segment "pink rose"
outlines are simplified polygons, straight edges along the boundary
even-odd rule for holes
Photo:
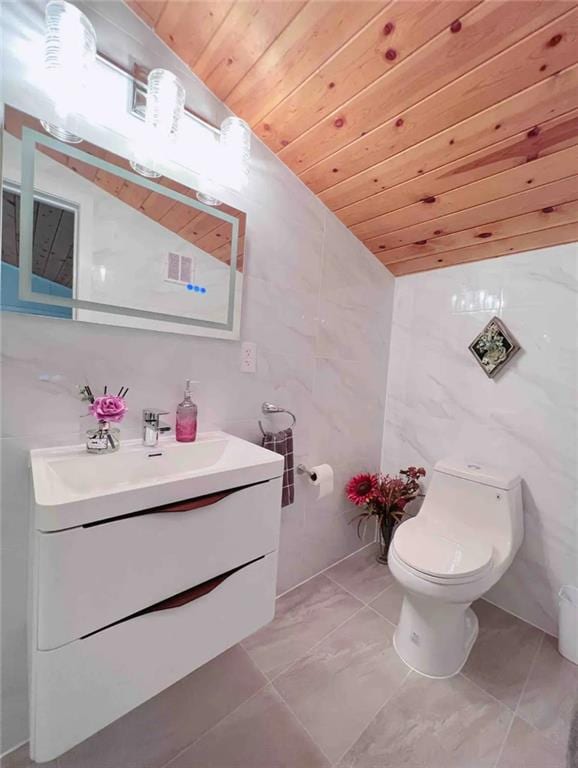
[[[123,397],[103,395],[105,396],[96,397],[93,403],[89,407],[89,412],[100,421],[118,422],[122,421],[127,410]]]

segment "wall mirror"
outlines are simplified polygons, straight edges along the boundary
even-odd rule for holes
[[[2,310],[84,321],[182,333],[238,338],[242,288],[245,214],[229,205],[207,206],[197,199],[197,191],[169,178],[148,179],[133,172],[128,159],[86,141],[76,145],[64,144],[44,133],[38,120],[12,107],[6,107],[3,143],[2,301]]]

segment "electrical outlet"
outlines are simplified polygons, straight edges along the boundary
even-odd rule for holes
[[[240,371],[246,373],[256,373],[257,363],[257,345],[253,342],[242,342],[241,347],[241,362]]]

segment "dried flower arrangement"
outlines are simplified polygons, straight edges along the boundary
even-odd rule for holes
[[[356,515],[358,534],[361,538],[369,519],[377,518],[381,539],[382,550],[377,558],[381,562],[387,562],[387,552],[395,526],[402,520],[407,504],[422,495],[421,491],[420,480],[427,473],[423,467],[411,466],[404,470],[400,470],[399,475],[395,476],[378,473],[362,473],[353,477],[346,485],[346,496],[355,506],[364,507],[364,511]]]

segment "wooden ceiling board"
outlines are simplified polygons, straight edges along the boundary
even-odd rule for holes
[[[197,247],[212,253],[216,250],[220,248],[223,244],[230,243],[232,238],[232,227],[230,223],[224,222],[201,238],[196,243]]]
[[[410,3],[405,0],[391,2],[355,36],[260,122],[255,129],[256,134],[274,151],[279,151],[345,102],[353,97],[448,26],[463,11],[478,4],[481,0],[466,3],[462,0],[441,3],[436,0],[416,0]]]
[[[490,129],[507,125],[508,132],[522,126],[522,130],[497,143],[487,143],[491,133],[477,130],[476,125],[462,126],[458,144],[447,148],[444,164],[434,167],[439,163],[444,163],[443,147],[447,142],[438,135],[414,152],[396,156],[374,171],[382,191],[342,207],[337,202],[332,206],[341,220],[349,227],[379,215],[501,171],[530,161],[529,158],[546,155],[576,143],[578,128],[576,121],[578,106],[578,66],[563,80],[571,86],[566,101],[557,100],[557,93],[553,103],[548,100],[535,110],[529,106],[525,119],[514,115],[498,123],[494,122],[495,115],[487,115],[483,122]],[[554,118],[539,122],[528,129],[531,118],[549,113],[555,114],[558,107],[563,108],[575,103],[576,109]],[[326,204],[332,190],[319,196]],[[481,148],[468,154],[467,149],[481,145]],[[471,128],[472,133],[471,142],[465,135]],[[342,195],[331,198],[342,202]],[[361,181],[356,187],[361,190]],[[461,156],[452,161],[456,154]]]
[[[502,255],[517,250],[566,242],[578,218],[572,188],[578,175],[578,0],[221,0],[130,0],[129,4],[236,114],[248,121],[255,132],[366,245],[397,275]],[[217,229],[201,233],[217,245]]]
[[[389,269],[396,276],[400,276],[420,272],[507,255],[515,253],[546,248],[559,244],[574,243],[578,241],[578,222],[558,227],[554,227],[475,246],[449,251],[443,254],[422,257],[390,265]]]
[[[550,194],[544,194],[545,206],[517,216],[511,215],[505,206],[502,218],[450,234],[419,242],[385,252],[379,257],[385,265],[429,255],[442,253],[465,247],[478,245],[482,241],[493,241],[509,237],[578,221],[578,201],[571,199],[554,205],[550,204]],[[578,196],[578,177],[571,177],[573,190],[563,197]]]
[[[376,165],[408,148],[415,148],[423,141],[443,131],[449,131],[443,138],[445,151],[450,151],[461,139],[459,128],[467,118],[474,117],[533,85],[578,62],[578,10],[568,15],[569,32],[555,47],[548,44],[557,36],[555,30],[560,28],[560,20],[549,26],[547,33],[541,30],[522,42],[520,50],[508,51],[446,86],[402,114],[387,120],[375,130],[306,170],[302,174],[303,181],[315,192],[322,192],[340,181]],[[494,125],[501,123],[498,114],[487,141],[497,141],[504,136],[493,133]],[[531,99],[538,94],[530,93]]]
[[[525,191],[446,215],[433,220],[388,233],[380,237],[376,252],[380,252],[380,258],[386,263],[390,257],[399,255],[405,247],[419,249],[407,257],[416,257],[426,244],[445,240],[446,237],[472,227],[486,225],[493,221],[557,205],[578,198],[578,176],[572,176],[534,188],[530,187]]]
[[[305,2],[290,0],[286,2],[246,2],[236,3],[202,53],[195,65],[195,72],[220,99],[225,100],[229,94],[286,27],[304,6]]]
[[[537,187],[576,173],[578,169],[578,143],[570,147],[550,155],[485,178],[434,197],[424,199],[414,204],[356,226],[357,228],[364,227],[363,235],[356,234],[371,250],[378,249],[383,235],[422,222],[436,220],[443,216],[526,190],[529,186]]]
[[[134,208],[140,209],[144,202],[150,194],[149,190],[127,181],[124,184],[118,195],[119,199]],[[70,161],[68,165],[72,167]]]
[[[168,46],[172,48],[186,64],[193,67],[230,11],[234,3],[229,0],[195,0],[191,3],[180,0],[168,0],[162,9],[158,18],[154,25],[155,31]]]
[[[504,58],[503,51],[524,38],[527,30],[533,31],[539,26],[538,17],[547,20],[560,15],[563,4],[546,0],[538,5],[542,12],[533,14],[526,21],[522,10],[535,1],[490,0],[477,6],[460,19],[460,32],[453,33],[447,28],[428,43],[398,64],[394,61],[391,69],[362,92],[279,152],[284,162],[296,172],[301,173],[330,155],[335,161],[334,167],[341,167],[335,153],[360,138],[375,145],[375,138],[369,133],[379,127],[388,119],[395,119],[394,126],[402,134],[405,124],[404,111],[428,97],[443,108],[437,111],[447,116],[440,125],[434,125],[437,130],[447,127],[447,119],[462,119],[480,110],[494,99],[503,98],[528,83],[520,83],[520,79],[538,77],[539,63],[529,68],[526,58],[545,46],[555,33],[557,26],[548,25],[524,41],[525,55],[510,52]],[[453,91],[459,91],[459,97],[452,98],[437,92],[450,83]],[[429,117],[422,123],[427,130],[432,130]],[[469,79],[464,83],[459,78],[471,72]],[[489,67],[476,67],[489,60]],[[453,104],[459,116],[450,112]]]
[[[367,2],[363,0],[314,0],[307,3],[266,52],[255,64],[245,77],[228,96],[227,103],[235,113],[252,124],[260,120],[316,70],[374,16],[385,6],[386,2]]]
[[[169,229],[178,233],[195,218],[198,212],[195,208],[187,208],[182,205],[175,204],[160,218],[159,223]]]

